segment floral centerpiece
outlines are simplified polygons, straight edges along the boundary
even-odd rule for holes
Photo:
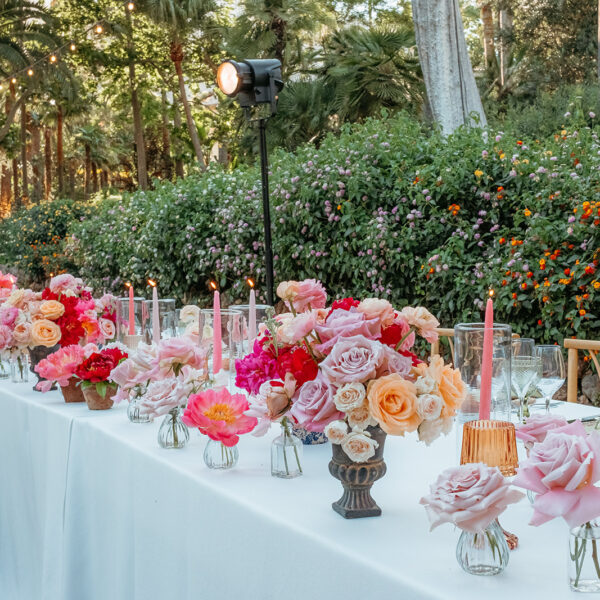
[[[588,434],[579,420],[568,425],[549,430],[542,442],[534,444],[527,459],[520,464],[514,484],[537,494],[533,504],[534,514],[529,524],[537,526],[561,516],[571,528],[570,541],[569,583],[573,591],[600,592],[600,561],[599,557],[600,533],[600,489],[596,485],[600,478],[600,434],[596,432]]]
[[[492,575],[500,573],[508,564],[509,550],[503,532],[497,521],[499,516],[509,504],[519,501],[524,495],[511,488],[510,481],[504,477],[497,467],[480,464],[466,464],[445,470],[430,487],[430,494],[420,499],[420,503],[425,506],[432,530],[444,523],[451,523],[462,530],[456,550],[457,559],[462,568],[468,573],[480,575]]]
[[[281,283],[276,291],[289,310],[268,320],[259,333],[251,353],[236,363],[236,385],[250,393],[251,414],[259,419],[257,433],[264,433],[272,421],[282,422],[282,464],[288,468],[274,474],[289,476],[289,466],[297,461],[297,447],[289,430],[290,422],[296,423],[313,432],[325,432],[334,445],[333,473],[343,479],[348,473],[348,464],[374,462],[381,463],[380,476],[385,472],[381,455],[386,434],[403,436],[415,431],[421,440],[429,444],[439,435],[450,431],[456,411],[465,397],[465,388],[458,371],[447,366],[439,356],[428,364],[422,363],[412,351],[418,334],[430,343],[437,340],[438,320],[422,307],[406,307],[397,311],[387,300],[372,298],[362,300],[347,298],[333,302],[328,308],[326,291],[317,280]],[[350,516],[350,496],[361,493],[364,514],[381,514],[366,490],[350,490],[350,482],[342,480],[346,490],[344,503],[333,507],[346,516]],[[285,438],[294,452],[287,456]]]
[[[122,348],[112,346],[93,352],[78,365],[75,370],[75,376],[81,380],[81,388],[89,408],[93,410],[110,409],[113,404],[112,398],[117,390],[117,385],[111,381],[111,372],[129,356]]]

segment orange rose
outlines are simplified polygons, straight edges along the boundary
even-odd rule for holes
[[[42,302],[39,310],[44,319],[55,320],[61,317],[64,313],[65,309],[63,304],[55,300],[50,300]]]
[[[51,347],[57,344],[61,338],[61,330],[57,324],[49,320],[45,319],[41,319],[34,322],[31,329],[31,338],[34,345],[39,346]]]
[[[411,382],[404,379],[397,372],[369,382],[367,390],[367,396],[371,414],[385,432],[391,435],[398,435],[402,436],[407,432],[415,431],[421,422],[420,418],[417,413],[417,393],[415,385]]]
[[[452,369],[449,365],[445,365],[442,370],[441,374],[441,378],[439,382],[439,390],[445,404],[441,414],[442,417],[450,417],[455,415],[457,409],[460,407],[466,396],[466,387],[461,377],[459,369]]]

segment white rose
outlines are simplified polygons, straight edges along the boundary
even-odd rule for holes
[[[430,394],[435,391],[437,386],[436,382],[432,377],[428,376],[419,376],[416,381],[415,384],[417,390],[417,394]]]
[[[192,305],[186,305],[181,309],[180,314],[180,322],[187,323],[195,321],[199,321],[200,310],[198,306]]]
[[[440,395],[432,394],[421,394],[417,396],[417,414],[424,420],[429,421],[433,421],[439,418],[444,404],[443,400]]]
[[[441,419],[442,423],[442,428],[441,430],[444,435],[448,435],[453,428],[455,419],[451,416],[452,417],[445,417]]]
[[[364,433],[354,431],[347,435],[342,444],[342,449],[351,461],[360,463],[369,460],[375,453],[378,443]]]
[[[366,389],[362,383],[355,382],[344,385],[338,389],[334,397],[334,402],[336,407],[340,412],[344,412],[346,413],[354,409],[361,407],[364,402],[366,395]]]
[[[348,433],[348,429],[347,425],[344,421],[338,420],[330,423],[325,427],[324,432],[327,437],[332,443],[339,444],[343,442],[345,438]]]
[[[368,426],[377,426],[377,421],[372,417],[368,406],[368,402],[364,402],[361,406],[350,411],[347,414],[349,425],[354,429],[365,430]]]
[[[418,432],[419,440],[425,442],[427,446],[428,446],[440,436],[442,432],[442,419],[436,419],[438,420],[427,421],[423,421],[419,427]]]

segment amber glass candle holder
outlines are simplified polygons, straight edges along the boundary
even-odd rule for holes
[[[506,421],[484,420],[477,420],[464,423],[461,457],[461,464],[472,463],[483,463],[491,467],[498,467],[504,476],[515,476],[518,462],[515,428],[514,424]]]

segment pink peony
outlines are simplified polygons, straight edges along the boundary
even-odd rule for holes
[[[58,294],[68,291],[77,291],[81,287],[83,287],[83,281],[69,274],[62,274],[51,278],[49,287],[51,291]]]
[[[333,397],[334,391],[331,385],[325,378],[321,372],[316,379],[306,382],[297,392],[294,398],[290,413],[300,425],[309,431],[316,432],[323,432],[326,426],[333,421],[344,419],[344,414],[337,410]]]
[[[567,421],[563,416],[550,414],[535,414],[526,419],[526,424],[518,424],[515,426],[516,430],[516,437],[524,442],[529,444],[543,442],[548,432],[555,429],[567,425]]]
[[[19,309],[11,306],[7,306],[7,307],[0,309],[0,324],[13,328],[15,324],[16,320],[19,315]]]
[[[333,310],[326,319],[324,323],[316,326],[316,331],[320,337],[321,343],[316,345],[315,349],[323,354],[327,354],[340,338],[345,338],[357,335],[361,335],[368,339],[375,339],[379,337],[381,332],[380,321],[375,318],[370,319],[353,307],[350,310],[338,309]]]
[[[360,335],[339,339],[327,357],[320,365],[322,371],[330,382],[338,386],[345,383],[359,382],[363,383],[376,377],[377,371],[380,367],[384,358],[383,345],[376,341],[370,340]]]
[[[86,358],[86,350],[82,347],[78,345],[69,345],[58,350],[39,362],[34,369],[46,381],[40,381],[37,385],[37,389],[46,392],[50,390],[55,381],[62,387],[69,385],[69,379],[74,376],[77,368]]]
[[[5,350],[10,346],[12,339],[12,331],[8,326],[0,324],[0,351]]]
[[[13,341],[15,345],[22,347],[28,346],[31,342],[31,330],[32,326],[29,322],[25,321],[16,325],[13,331]]]
[[[197,427],[199,431],[213,440],[222,442],[225,446],[232,447],[238,443],[240,434],[251,432],[257,426],[257,419],[244,414],[249,408],[248,400],[241,394],[231,395],[225,387],[217,390],[211,389],[201,393],[191,395],[183,416],[183,422],[190,427]]]
[[[261,385],[265,382],[272,379],[277,379],[279,375],[279,370],[277,362],[272,356],[263,350],[259,340],[255,340],[253,352],[240,359],[236,360],[235,364],[236,372],[236,386],[245,390],[250,393],[254,394],[258,393]]]
[[[321,283],[314,279],[307,279],[298,283],[295,296],[292,301],[293,308],[298,313],[304,312],[311,309],[318,309],[325,308],[327,300],[327,294]]]
[[[513,484],[537,493],[534,503],[534,513],[530,524],[537,526],[557,517],[563,517],[570,527],[581,525],[600,516],[600,489],[593,485],[600,480],[600,436],[597,432],[587,435],[582,423],[578,421],[568,426],[549,431],[543,442],[535,444],[531,449],[529,457],[521,463]]]
[[[0,270],[0,298],[8,297],[16,282],[17,278],[13,275],[9,273],[4,274]]]
[[[504,511],[509,504],[519,501],[524,495],[510,487],[510,481],[503,476],[497,467],[492,468],[482,464],[466,464],[450,468],[442,472],[434,484],[430,486],[430,494],[420,499],[420,503],[424,505],[431,525],[430,531],[444,523],[452,523],[463,530],[475,533],[481,533]]]

